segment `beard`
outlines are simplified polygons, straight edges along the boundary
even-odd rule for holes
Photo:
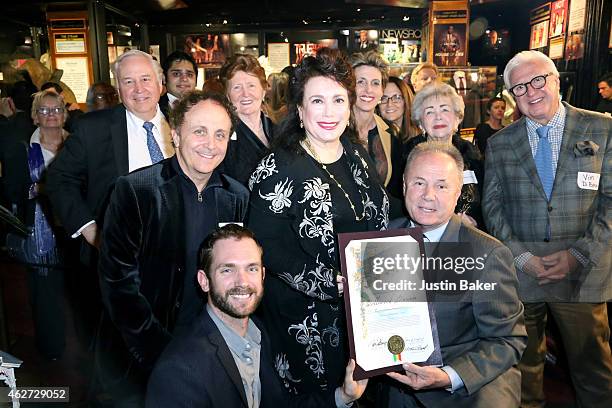
[[[209,295],[211,299],[212,304],[225,314],[238,319],[248,317],[256,310],[263,296],[263,285],[259,294],[255,288],[249,286],[239,287],[235,287],[228,290],[224,293],[218,292],[211,282]],[[236,307],[232,302],[230,296],[235,295],[252,295],[251,304],[244,308]]]

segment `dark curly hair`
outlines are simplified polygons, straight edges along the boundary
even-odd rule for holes
[[[299,143],[306,137],[304,131],[300,126],[300,119],[297,108],[302,105],[306,83],[313,78],[323,76],[331,79],[338,83],[347,90],[351,107],[354,103],[356,98],[355,89],[355,77],[347,56],[343,51],[326,47],[318,50],[316,56],[306,56],[295,69],[289,84],[288,101],[288,114],[279,126],[278,135],[273,146],[283,148],[298,153],[304,153]],[[356,134],[353,125],[354,121],[351,116],[350,125],[343,134],[356,141]]]
[[[207,100],[211,100],[217,103],[225,109],[230,118],[232,126],[230,132],[231,136],[238,121],[235,111],[235,107],[230,102],[226,96],[215,92],[194,90],[180,99],[170,113],[170,121],[169,121],[171,128],[178,131],[184,122],[185,116],[193,107],[199,103]]]

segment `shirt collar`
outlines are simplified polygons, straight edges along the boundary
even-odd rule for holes
[[[446,229],[448,225],[449,221],[447,221],[447,222],[440,226],[432,230],[423,233],[425,237],[430,241],[428,242],[439,242]],[[418,226],[417,224],[412,221],[411,222],[411,226]]]
[[[559,102],[559,108],[551,119],[546,125],[556,129],[563,127],[566,113],[566,109],[562,102]],[[545,126],[533,120],[526,116],[527,127],[534,130],[540,127]]]
[[[261,332],[250,317],[248,320],[247,332],[244,338],[237,333],[222,320],[208,304],[206,306],[206,311],[220,331],[223,337],[230,348],[236,344],[244,345],[246,342],[251,341],[259,345],[261,344]]]
[[[168,102],[169,106],[173,106],[174,102],[178,100],[179,98],[168,92],[167,94],[168,100]]]
[[[157,107],[156,113],[155,117],[147,122],[153,123],[155,128],[161,133],[161,126],[163,115],[158,104]],[[142,128],[145,121],[141,119],[127,109],[126,110],[128,120],[132,121],[138,128]]]

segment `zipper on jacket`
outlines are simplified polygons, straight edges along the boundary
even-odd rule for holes
[[[203,200],[202,193],[200,192],[197,193],[197,199],[199,203],[200,201],[200,204]]]

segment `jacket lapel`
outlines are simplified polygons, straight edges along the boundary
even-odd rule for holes
[[[526,126],[525,119],[523,116],[516,124],[516,131],[509,134],[507,137],[511,139],[510,143],[517,158],[523,169],[527,174],[542,196],[547,200],[542,184],[540,180],[530,146]]]
[[[126,175],[129,171],[128,139],[126,113],[124,105],[119,105],[113,109],[112,116],[112,123],[110,127],[112,143],[117,170],[117,175]]]
[[[248,406],[245,390],[237,367],[233,357],[223,337],[206,310],[202,314],[204,318],[204,325],[207,326],[208,338],[211,344],[213,344],[217,349],[216,354],[220,362],[224,368],[227,374],[236,388],[240,395],[244,406]]]
[[[571,172],[574,167],[567,164],[568,160],[575,160],[574,155],[573,148],[575,144],[580,138],[581,136],[589,134],[589,122],[583,118],[577,110],[568,104],[563,102],[566,109],[566,114],[561,147],[560,149],[555,180],[553,188],[553,195],[556,189],[557,182],[561,183],[563,181],[563,177],[556,177],[565,171],[569,171]]]
[[[390,180],[392,175],[391,144],[391,135],[388,131],[389,125],[386,124],[382,118],[375,114],[374,116],[377,126],[378,131],[386,158],[387,162],[387,174],[383,184],[385,186],[387,186]]]

